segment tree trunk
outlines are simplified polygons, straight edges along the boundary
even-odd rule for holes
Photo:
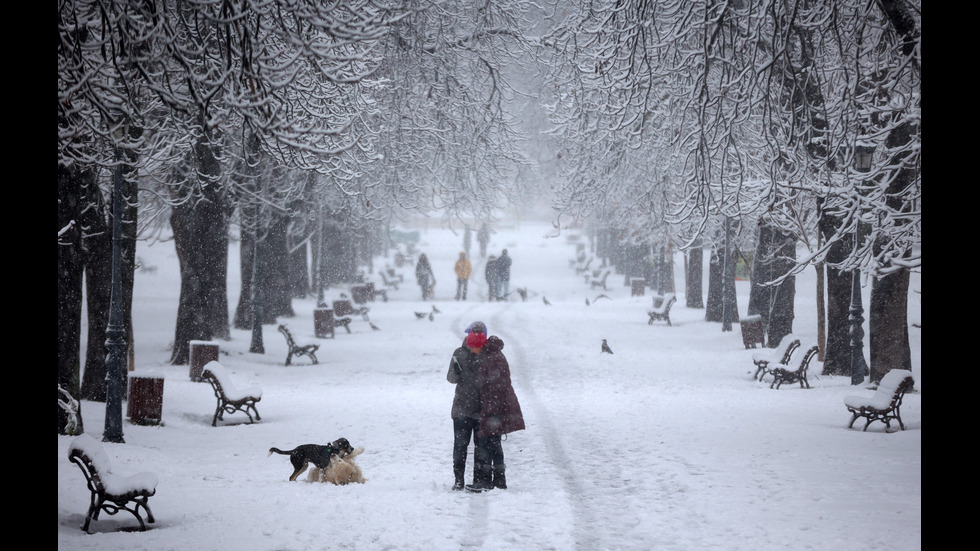
[[[851,272],[844,272],[835,268],[828,268],[827,273],[827,347],[822,374],[847,376],[851,376],[851,349],[849,332],[850,326],[849,313],[852,282]]]
[[[252,329],[252,306],[251,302],[252,292],[252,274],[254,250],[254,233],[252,229],[243,223],[240,238],[240,268],[241,289],[234,317],[234,325],[235,329],[248,330]]]
[[[690,308],[704,308],[703,295],[703,249],[698,240],[698,245],[689,249],[686,256],[685,284],[686,306]]]
[[[908,270],[902,270],[873,281],[869,308],[870,360],[870,378],[872,382],[879,383],[884,375],[891,369],[900,369],[911,370],[911,354],[909,341],[907,320],[908,292],[910,276]]]
[[[663,254],[661,258],[661,280],[662,280],[665,293],[676,293],[676,287],[673,275],[674,273],[674,267],[673,252],[669,243],[662,247]]]
[[[58,367],[58,384],[76,399],[80,399],[80,346],[82,301],[83,259],[81,241],[80,210],[82,190],[88,185],[94,185],[95,177],[93,171],[58,166],[58,236],[57,278],[58,340],[57,345]],[[58,434],[66,434],[67,413],[58,406]],[[84,430],[83,424],[78,427],[79,432]]]
[[[766,332],[765,341],[769,347],[775,348],[785,336],[791,333],[795,314],[794,302],[795,296],[795,276],[790,276],[777,286],[765,285],[789,272],[795,264],[796,255],[795,251],[796,241],[792,236],[785,236],[776,228],[765,224],[758,227],[757,246],[753,259],[749,302],[747,311],[749,315],[760,315]]]
[[[263,264],[261,271],[263,286],[263,324],[274,324],[278,316],[291,317],[295,316],[292,306],[289,280],[290,270],[287,233],[289,219],[284,216],[275,216],[262,244],[263,247],[261,253]]]
[[[290,249],[295,246],[295,250],[289,253],[289,280],[291,295],[294,298],[305,298],[312,288],[309,273],[309,266],[307,254],[308,241],[304,241],[301,245],[296,246],[290,243]]]
[[[841,240],[832,245],[826,256],[826,296],[827,300],[826,325],[826,346],[822,374],[847,376],[851,376],[851,351],[849,331],[849,316],[852,281],[851,272],[844,272],[832,266],[843,261],[853,248],[853,236],[844,236]],[[822,243],[834,237],[840,224],[840,220],[823,212],[822,207],[823,201],[818,199],[817,205],[819,214],[818,229]]]
[[[825,280],[825,266],[823,262],[818,262],[814,267],[816,271],[816,302],[817,324],[817,342],[819,349],[817,359],[821,362],[825,362],[826,350],[826,319]]]
[[[870,379],[877,384],[890,369],[911,369],[911,355],[908,331],[908,291],[910,275],[907,267],[873,281],[869,309],[869,329]],[[903,190],[912,185],[915,179],[915,171],[907,166],[903,157],[909,153],[901,153],[891,160],[890,165],[901,167],[887,188],[887,206],[894,211],[907,212],[911,207],[903,202]],[[885,145],[896,148],[911,141],[909,123],[905,123],[891,130]],[[881,250],[880,244],[876,243],[874,249],[877,255]]]
[[[105,344],[107,339],[106,332],[108,326],[111,295],[112,230],[107,221],[108,207],[98,186],[92,185],[85,190],[89,207],[83,217],[86,235],[83,239],[85,254],[85,283],[88,331],[87,350],[82,378],[80,396],[86,400],[106,402],[106,362],[107,350]]]
[[[192,179],[176,191],[178,197],[170,218],[181,275],[181,286],[171,364],[177,365],[187,364],[189,360],[189,340],[209,340],[227,330],[228,320],[227,293],[228,214],[226,191],[219,185],[220,165],[218,159],[218,146],[211,142],[207,136],[202,136],[195,146],[195,161],[197,180]]]
[[[711,322],[721,322],[723,314],[722,295],[722,276],[723,266],[719,255],[716,250],[712,250],[709,259],[709,274],[707,301],[705,320]]]

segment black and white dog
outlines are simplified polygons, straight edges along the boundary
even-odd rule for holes
[[[293,481],[306,470],[311,462],[320,469],[326,469],[329,465],[332,457],[337,454],[341,459],[352,453],[354,449],[346,438],[340,438],[326,445],[312,444],[305,444],[288,451],[283,451],[274,447],[270,448],[269,455],[276,453],[290,456],[290,461],[295,469],[288,480]]]

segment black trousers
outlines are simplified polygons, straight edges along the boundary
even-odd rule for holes
[[[472,439],[476,444],[476,432],[479,426],[479,420],[471,418],[453,418],[454,434],[453,457],[453,466],[454,478],[457,480],[463,480],[464,476],[469,444]],[[474,459],[474,479],[476,476],[477,468],[476,459]]]
[[[504,455],[501,442],[501,436],[491,436],[484,438],[476,437],[475,462],[474,468],[475,476],[475,482],[484,482],[489,483],[498,478],[502,480],[505,474],[505,470]]]

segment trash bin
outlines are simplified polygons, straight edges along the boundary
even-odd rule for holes
[[[127,413],[131,423],[143,425],[160,425],[162,418],[162,404],[164,384],[164,378],[162,374],[148,372],[139,374],[135,373],[129,373],[129,381]]]
[[[335,338],[334,326],[334,312],[332,309],[324,308],[316,308],[314,311],[315,336],[319,338],[325,338],[329,335],[331,338]]]
[[[645,296],[645,278],[631,278],[630,282],[631,286],[631,296]]]
[[[748,315],[740,321],[743,343],[746,349],[755,348],[757,343],[760,347],[764,346],[764,329],[761,315]]]
[[[212,361],[217,361],[219,358],[219,343],[213,341],[189,340],[190,354],[190,366],[189,375],[192,382],[203,382],[202,373],[204,365]]]

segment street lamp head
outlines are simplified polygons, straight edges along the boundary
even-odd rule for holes
[[[875,148],[872,145],[860,144],[855,145],[855,169],[860,172],[867,172],[871,170],[873,154]]]

